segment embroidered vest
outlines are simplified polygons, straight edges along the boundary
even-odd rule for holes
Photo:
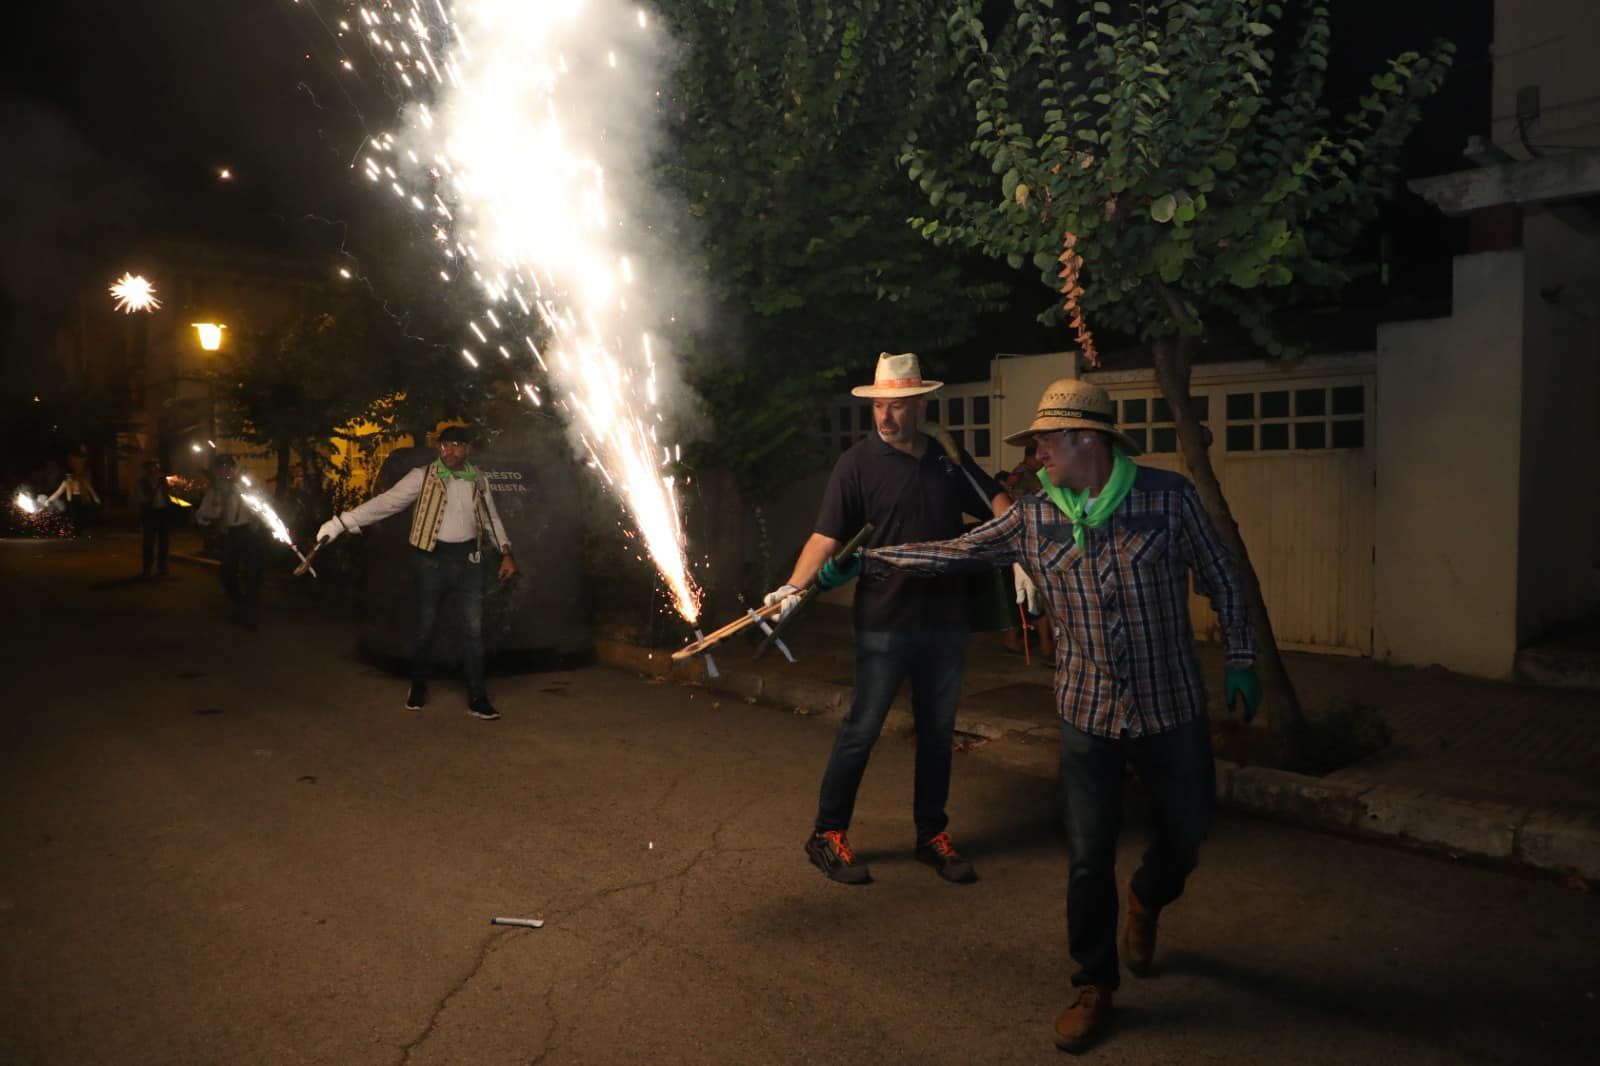
[[[424,476],[420,493],[414,509],[409,541],[412,546],[430,552],[435,549],[446,506],[449,475],[440,476],[434,464],[430,464]],[[492,527],[483,493],[484,478],[475,475],[472,485],[476,533],[475,552],[480,551],[484,530]],[[478,471],[469,465],[468,469],[477,475]]]

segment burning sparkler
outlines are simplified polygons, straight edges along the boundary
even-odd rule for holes
[[[369,136],[360,165],[374,186],[392,192],[402,208],[427,216],[434,244],[444,257],[442,280],[472,279],[485,301],[482,314],[467,323],[477,346],[460,349],[465,362],[477,368],[482,349],[526,353],[555,387],[596,469],[622,500],[684,619],[697,619],[701,592],[689,572],[675,484],[664,470],[675,452],[658,439],[658,369],[649,334],[628,309],[635,250],[624,245],[627,223],[608,198],[606,154],[622,165],[638,157],[629,137],[563,112],[618,93],[618,64],[647,44],[648,18],[614,0],[488,0],[451,4],[441,0],[380,0],[356,7],[362,25],[340,22],[340,30],[360,35],[384,81],[409,101],[407,130]],[[521,390],[538,405],[538,389],[526,382]],[[649,110],[647,101],[627,104],[636,113]],[[534,332],[548,338],[542,352]],[[339,66],[355,70],[347,54]]]
[[[156,297],[154,285],[142,276],[126,272],[110,287],[109,291],[116,301],[115,309],[130,314],[140,311],[152,311],[161,307],[161,301]]]
[[[242,492],[239,496],[240,501],[248,507],[263,523],[275,539],[290,547],[303,564],[309,565],[305,557],[293,542],[286,525],[267,501],[255,492]],[[250,485],[249,477],[242,477],[243,484]]]
[[[36,515],[39,511],[39,506],[33,496],[25,490],[19,490],[14,498],[14,505],[26,515]]]

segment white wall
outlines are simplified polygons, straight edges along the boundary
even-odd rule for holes
[[[1596,550],[1600,475],[1600,301],[1600,243],[1545,213],[1532,211],[1524,222],[1525,253],[1522,417],[1524,425],[1520,499],[1522,530],[1519,571],[1518,640],[1523,644],[1558,622],[1579,616],[1600,603]]]
[[[1510,678],[1517,646],[1522,401],[1523,251],[1515,250],[1460,257],[1454,263],[1454,316],[1444,319],[1387,324],[1378,333],[1376,420],[1377,435],[1375,657],[1419,666],[1433,664],[1480,676]]]
[[[1073,351],[1026,355],[998,354],[991,362],[991,378],[994,400],[992,420],[997,449],[991,467],[1010,470],[1022,460],[1023,448],[1003,444],[1005,435],[1023,430],[1031,423],[1045,389],[1054,381],[1077,376],[1077,351]]]
[[[1491,135],[1494,141],[1520,159],[1528,156],[1517,135],[1516,92],[1521,86],[1539,85],[1543,113],[1528,133],[1533,145],[1594,145],[1600,128],[1600,91],[1597,87],[1596,69],[1600,69],[1600,4],[1593,0],[1499,0],[1495,4]],[[1470,61],[1472,57],[1458,55],[1458,64]]]

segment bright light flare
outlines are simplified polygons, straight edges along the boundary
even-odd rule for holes
[[[25,491],[18,491],[14,498],[14,505],[25,514],[32,515],[39,513],[39,508],[33,496]]]
[[[286,526],[267,501],[255,493],[241,493],[239,499],[258,516],[267,527],[274,539],[292,547],[293,543]],[[245,483],[250,484],[246,477]]]
[[[157,297],[153,284],[142,276],[126,272],[108,289],[115,300],[115,309],[130,314],[142,311],[152,311],[160,308],[161,302]]]
[[[607,167],[638,167],[635,141],[621,124],[654,104],[654,98],[622,73],[640,53],[649,21],[642,10],[615,0],[476,0],[470,3],[441,1],[378,12],[358,7],[378,74],[412,103],[409,129],[368,139],[384,163],[368,156],[363,165],[367,178],[413,209],[431,201],[433,244],[444,258],[438,277],[447,285],[475,284],[483,297],[482,312],[464,323],[480,350],[501,347],[502,318],[524,317],[504,327],[522,334],[558,405],[566,409],[596,469],[623,503],[683,618],[698,619],[702,593],[689,572],[679,503],[655,429],[658,422],[656,365],[643,324],[629,313],[629,289],[650,271],[637,269],[623,201],[611,200]],[[548,332],[546,359],[524,331],[535,314]],[[480,362],[473,348],[457,346],[462,359],[476,369]],[[427,92],[417,90],[406,71],[418,74]],[[526,395],[537,405],[540,393],[530,387]]]
[[[199,343],[202,349],[209,352],[217,351],[221,348],[223,331],[227,328],[224,324],[209,323],[191,323],[192,327],[197,331]]]

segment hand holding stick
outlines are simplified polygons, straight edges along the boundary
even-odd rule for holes
[[[672,661],[680,662],[702,653],[748,627],[773,618],[782,613],[782,600],[749,611],[739,618],[671,654]],[[837,563],[843,564],[857,551],[875,528],[869,523],[842,548],[835,558]],[[819,590],[814,581],[802,595],[800,604],[775,628],[762,648],[779,634],[784,626]]]
[[[754,653],[753,658],[758,658],[776,641],[787,626],[822,589],[814,580],[802,594],[799,604],[774,627],[770,631]],[[867,523],[833,557],[834,565],[841,566],[847,564],[851,556],[858,552],[875,528],[871,523]]]
[[[293,572],[293,576],[300,576],[308,572],[314,577],[318,576],[310,564],[319,551],[331,541],[326,538],[320,540],[314,545],[309,554],[303,555],[291,545],[296,554],[300,558],[300,562]]]

